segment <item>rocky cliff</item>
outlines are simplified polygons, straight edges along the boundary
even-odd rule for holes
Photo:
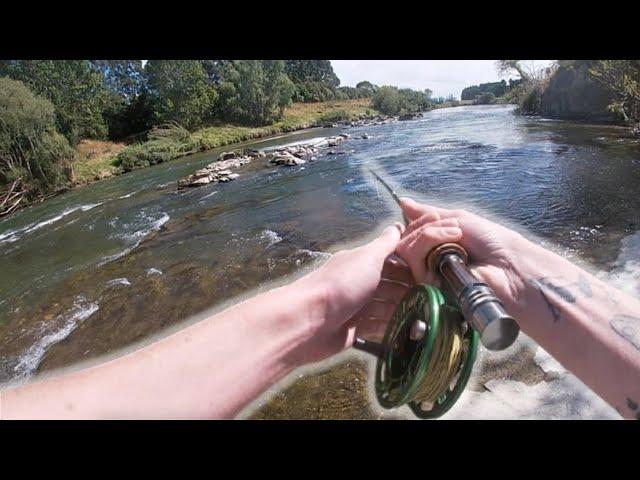
[[[588,72],[589,65],[588,61],[577,61],[568,66],[560,66],[551,77],[541,99],[541,114],[548,117],[596,122],[614,123],[618,120],[607,108],[615,95],[595,80],[591,78]]]

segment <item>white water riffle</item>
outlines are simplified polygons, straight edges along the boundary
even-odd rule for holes
[[[100,261],[98,265],[101,266],[108,263],[128,255],[132,251],[139,246],[143,239],[149,234],[160,229],[166,222],[170,220],[170,216],[162,211],[160,217],[155,219],[151,217],[145,217],[145,222],[151,220],[151,222],[146,224],[144,227],[131,233],[115,234],[111,238],[118,238],[130,243],[131,244],[116,254],[104,256]],[[115,228],[125,228],[123,227],[118,227],[113,221],[109,223]]]
[[[81,205],[65,209],[61,213],[40,222],[36,222],[14,230],[10,230],[0,234],[0,244],[5,243],[12,243],[18,241],[26,235],[52,224],[77,211],[85,212],[103,204],[104,202],[82,205]]]
[[[50,347],[66,338],[77,328],[78,324],[82,322],[98,311],[99,307],[97,303],[88,301],[84,296],[77,297],[73,307],[67,312],[57,317],[51,322],[54,326],[50,327],[47,322],[41,325],[42,330],[41,332],[42,336],[19,357],[14,369],[16,379],[26,378],[34,374]]]

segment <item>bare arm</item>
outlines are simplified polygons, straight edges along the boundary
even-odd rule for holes
[[[377,309],[372,297],[397,298],[403,293],[388,289],[381,281],[382,275],[398,278],[411,275],[409,271],[398,270],[387,260],[400,238],[400,229],[391,226],[372,242],[352,250],[339,252],[317,270],[289,285],[269,291],[118,359],[90,368],[13,388],[0,392],[0,417],[8,418],[231,418],[265,390],[297,367],[321,360],[351,346],[356,332],[365,333],[376,326],[367,322],[368,312]]]
[[[627,418],[640,418],[640,301],[610,286],[563,258],[527,240],[515,232],[466,211],[444,209],[423,205],[408,199],[403,199],[403,209],[411,221],[398,247],[398,253],[410,264],[417,281],[434,281],[433,275],[424,268],[424,257],[432,247],[445,241],[459,242],[470,254],[471,267],[479,277],[489,284],[503,301],[508,312],[514,316],[523,330],[591,388]],[[444,222],[454,227],[448,236],[442,236],[442,229],[433,230],[433,226]]]
[[[524,330],[567,368],[627,418],[640,419],[640,301],[610,286],[561,257],[538,246],[528,242],[522,246],[520,258],[515,263],[517,272],[523,283],[521,296],[514,308],[514,313],[520,320]]]

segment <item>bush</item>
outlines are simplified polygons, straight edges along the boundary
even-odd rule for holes
[[[382,86],[377,90],[372,99],[373,107],[382,113],[388,115],[399,115],[419,112],[430,109],[432,106],[428,93],[409,89],[400,89],[390,86]]]
[[[541,110],[542,97],[544,90],[544,86],[537,84],[533,85],[529,85],[528,88],[524,89],[521,95],[519,105],[520,103],[520,113],[524,115],[535,115],[540,114]]]
[[[201,140],[193,137],[187,129],[174,122],[155,127],[148,134],[149,139],[146,143],[132,145],[121,151],[115,159],[114,165],[121,167],[126,172],[165,162],[203,150],[205,146]]]
[[[103,111],[106,105],[107,92],[104,86],[102,75],[92,69],[90,62],[86,60],[15,60],[2,62],[2,73],[15,80],[23,82],[35,93],[51,101],[55,108],[56,129],[61,133],[74,145],[82,138],[106,138],[107,129],[103,116]]]
[[[51,101],[33,94],[22,82],[0,77],[0,184],[7,184],[21,177],[23,186],[29,197],[45,194],[65,186],[70,179],[65,168],[74,157],[74,153],[66,139],[56,131],[54,108]]]
[[[374,108],[384,114],[391,115],[397,115],[400,111],[401,108],[400,103],[400,96],[397,88],[389,86],[381,86],[373,97],[372,102]]]
[[[479,105],[492,104],[496,102],[496,97],[493,93],[489,92],[485,92],[480,94],[475,98],[474,103],[475,105]]]

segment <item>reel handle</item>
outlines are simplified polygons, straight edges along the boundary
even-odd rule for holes
[[[514,318],[505,311],[503,304],[488,285],[480,281],[470,270],[467,265],[468,255],[465,249],[456,243],[445,243],[436,247],[427,255],[426,262],[429,270],[440,274],[455,297],[466,320],[480,335],[480,340],[485,347],[491,350],[503,350],[512,345],[518,336],[520,329]]]

